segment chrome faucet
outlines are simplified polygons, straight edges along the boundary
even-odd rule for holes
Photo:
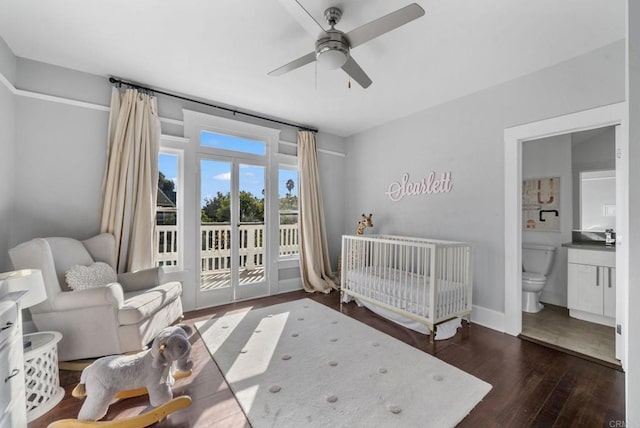
[[[614,244],[615,243],[615,239],[613,229],[610,228],[605,230],[605,245],[609,246]]]

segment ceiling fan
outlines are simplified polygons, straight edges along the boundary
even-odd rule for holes
[[[348,75],[364,88],[370,87],[372,81],[351,55],[350,50],[364,43],[399,27],[424,15],[425,11],[416,3],[411,4],[345,33],[335,28],[342,15],[341,9],[334,7],[327,8],[324,13],[324,17],[331,29],[325,30],[297,0],[281,0],[281,2],[306,30],[315,36],[320,28],[320,34],[315,44],[315,50],[287,64],[273,70],[267,74],[274,76],[278,76],[313,62],[317,61],[330,69],[342,68]]]

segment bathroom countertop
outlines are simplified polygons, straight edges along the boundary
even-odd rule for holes
[[[562,246],[564,247],[585,250],[604,251],[615,252],[615,245],[607,246],[602,242],[595,241],[597,242],[573,242],[563,243]]]

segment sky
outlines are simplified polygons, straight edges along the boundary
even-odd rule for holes
[[[201,202],[204,206],[205,197],[213,197],[219,191],[225,194],[230,191],[231,163],[225,160],[203,159],[200,166],[201,178]],[[212,133],[202,131],[201,144],[205,146],[264,155],[265,151],[265,143]],[[264,180],[265,167],[244,164],[240,164],[239,173],[240,190],[245,190],[261,198],[264,187]],[[173,180],[177,185],[178,169],[177,155],[160,153],[159,158],[159,169],[167,179]],[[287,193],[286,182],[290,179],[294,180],[295,186],[292,193],[297,195],[298,187],[298,175],[296,170],[280,169],[278,176],[278,186],[279,196],[282,197]]]

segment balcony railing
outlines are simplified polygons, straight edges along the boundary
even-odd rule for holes
[[[231,266],[231,224],[202,224],[200,240],[200,261],[203,274],[229,270]],[[264,267],[264,223],[242,223],[239,228],[239,243],[240,269],[251,270]],[[177,226],[167,225],[156,225],[156,236],[155,259],[157,264],[161,266],[177,266],[178,257],[177,246],[178,230]],[[279,256],[288,256],[298,254],[299,248],[298,224],[281,224],[279,231]]]

